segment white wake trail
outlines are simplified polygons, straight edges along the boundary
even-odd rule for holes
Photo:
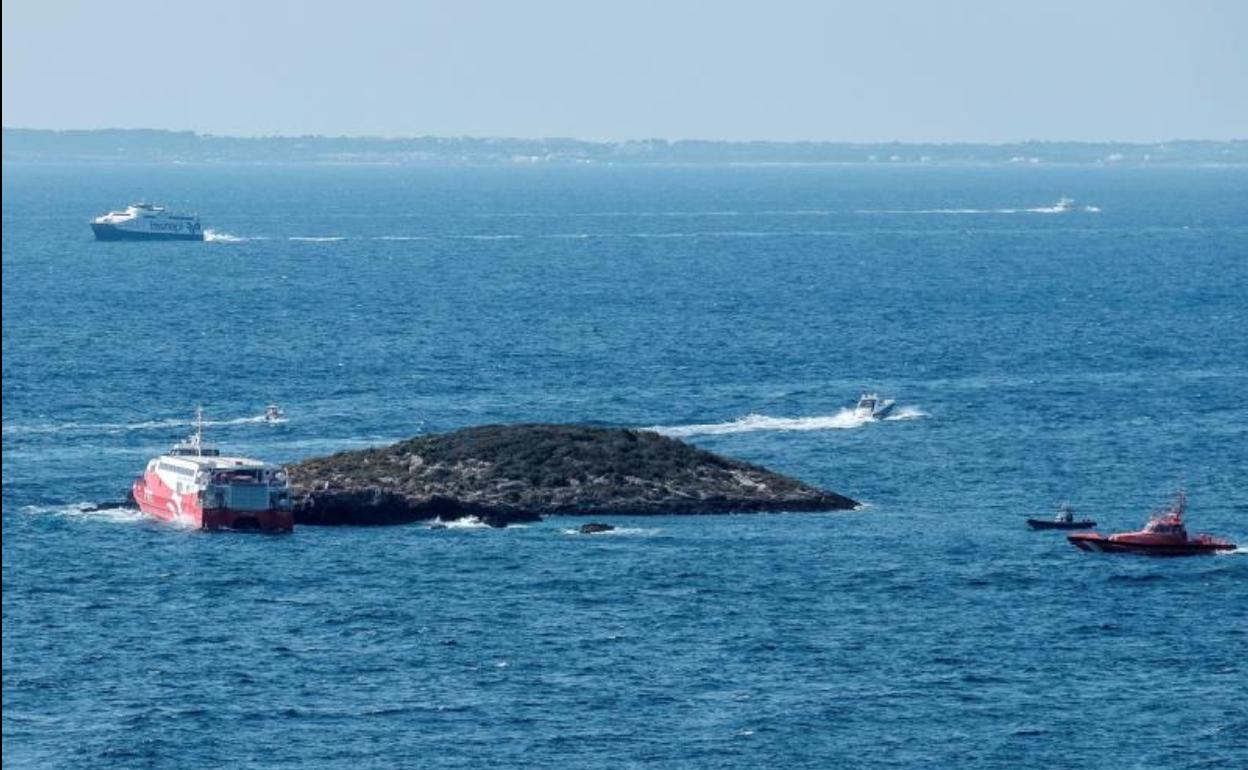
[[[800,417],[777,417],[755,413],[730,421],[715,423],[652,426],[645,429],[673,438],[685,438],[695,436],[732,434],[765,431],[815,431],[856,429],[875,422],[907,421],[927,417],[927,413],[916,407],[902,407],[884,417],[880,418],[855,414],[854,410],[847,408],[831,415],[819,415]]]

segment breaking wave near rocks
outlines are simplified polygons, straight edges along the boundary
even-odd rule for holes
[[[28,515],[45,516],[54,516],[80,520],[130,524],[148,521],[147,517],[136,507],[125,505],[102,507],[86,502],[43,505],[28,505],[21,508],[21,512]]]
[[[718,435],[766,431],[811,431],[856,429],[874,423],[913,420],[927,416],[925,412],[913,407],[902,407],[883,418],[855,414],[852,409],[843,409],[835,414],[800,417],[777,417],[753,413],[728,422],[683,425],[653,426],[646,429],[674,438],[681,438],[706,435]]]

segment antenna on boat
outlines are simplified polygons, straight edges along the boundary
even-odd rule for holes
[[[195,424],[195,431],[192,435],[191,442],[198,454],[202,451],[203,421],[203,414],[202,405],[197,405],[196,409]]]

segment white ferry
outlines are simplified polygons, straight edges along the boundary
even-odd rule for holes
[[[221,455],[219,450],[203,442],[202,410],[197,410],[195,432],[185,441],[176,445],[168,452],[149,461],[143,475],[135,480],[132,494],[141,511],[160,520],[184,523],[199,529],[248,529],[276,532],[292,532],[294,524],[288,478],[285,470],[254,459]]]
[[[164,207],[146,203],[136,203],[129,206],[123,211],[113,211],[93,219],[91,226],[97,240],[107,241],[126,240],[185,240],[204,241],[204,233],[197,215],[172,213]]]

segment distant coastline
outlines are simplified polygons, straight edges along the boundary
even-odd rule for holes
[[[3,163],[124,163],[398,165],[441,167],[470,166],[830,165],[841,164],[886,166],[911,164],[1021,166],[1058,165],[1115,166],[1248,165],[1248,140],[1218,141],[1182,140],[1154,143],[1032,141],[1000,144],[950,143],[877,143],[669,140],[658,139],[600,142],[563,138],[535,139],[456,137],[417,137],[405,138],[308,136],[236,137],[150,129],[51,130],[3,128]]]

